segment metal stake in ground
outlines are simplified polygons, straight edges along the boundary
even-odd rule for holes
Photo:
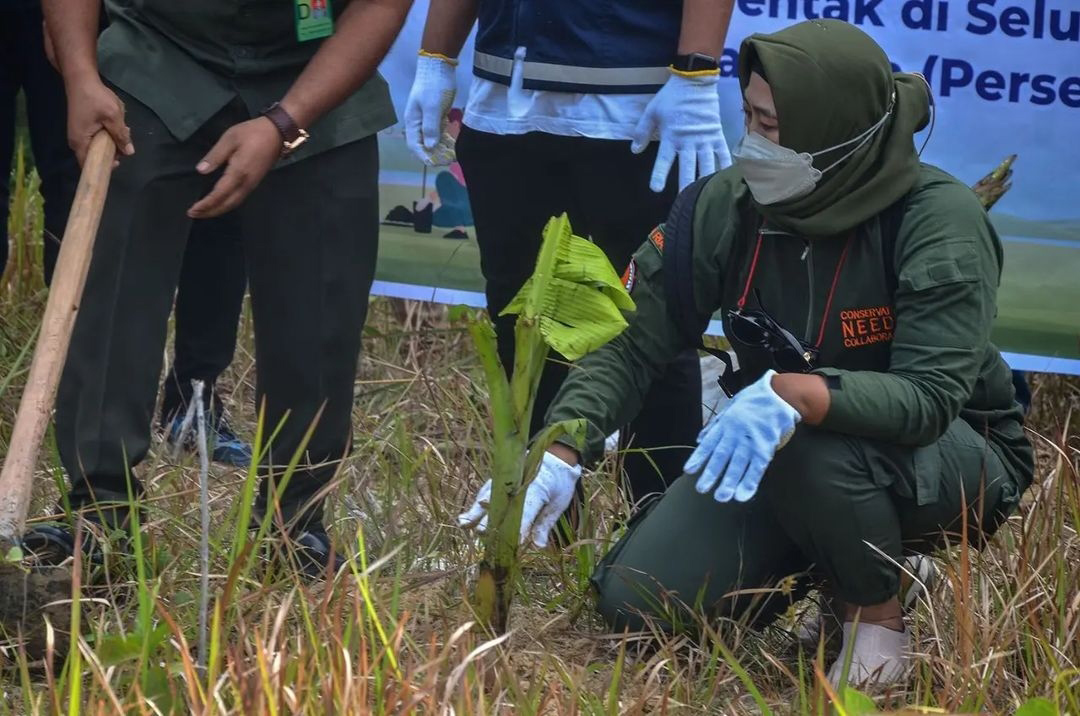
[[[32,570],[23,565],[19,539],[24,530],[40,446],[50,419],[57,386],[62,371],[85,282],[108,187],[115,150],[114,141],[102,130],[91,141],[66,228],[29,374],[13,428],[9,450],[0,473],[0,596],[0,628],[9,635],[21,631],[26,617],[35,617],[56,592],[56,580],[64,578],[60,570]],[[55,626],[58,614],[50,616]]]
[[[200,533],[200,576],[199,633],[197,659],[199,671],[205,675],[208,659],[208,644],[209,566],[209,535],[210,525],[208,483],[209,462],[206,419],[206,412],[203,398],[205,383],[200,380],[192,380],[193,390],[192,405],[196,406],[197,424],[197,445],[199,461],[200,503],[201,526]]]

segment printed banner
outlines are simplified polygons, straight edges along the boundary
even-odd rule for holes
[[[734,68],[740,40],[753,32],[770,32],[810,17],[839,18],[859,25],[883,46],[897,70],[922,72],[933,90],[936,118],[931,132],[924,131],[916,142],[927,140],[923,158],[972,185],[1011,154],[1017,154],[1012,187],[990,214],[1005,243],[1006,260],[994,338],[1015,368],[1080,374],[1080,4],[1075,0],[738,0],[723,56],[720,104],[727,140],[732,147],[742,135],[741,98]],[[464,178],[457,165],[427,170],[406,148],[402,122],[380,135],[381,165],[380,184],[383,225],[376,292],[401,297],[483,305],[483,283]],[[403,31],[382,66],[400,119],[403,115],[428,6],[427,0],[416,0]],[[471,78],[471,38],[460,56],[457,98],[450,116],[452,133],[460,124]]]

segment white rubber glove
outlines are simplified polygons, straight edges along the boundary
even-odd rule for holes
[[[576,485],[582,471],[581,466],[571,466],[548,451],[544,456],[536,476],[527,487],[520,529],[520,543],[525,544],[530,537],[534,545],[541,548],[547,546],[548,536],[560,517],[570,505]],[[485,532],[488,520],[487,511],[491,493],[490,478],[479,491],[471,507],[457,517],[459,526]]]
[[[406,142],[410,149],[428,166],[445,165],[454,160],[453,141],[444,131],[447,124],[447,115],[456,94],[456,79],[454,63],[446,59],[425,54],[418,56],[416,75],[405,108],[405,120]]]
[[[732,164],[721,123],[718,93],[718,74],[685,75],[674,72],[648,104],[633,133],[631,149],[634,153],[641,153],[655,137],[659,136],[660,144],[649,186],[655,192],[661,192],[666,184],[673,162],[679,159],[679,187],[680,191],[699,177],[709,175]]]
[[[769,370],[757,381],[739,392],[712,418],[699,435],[698,446],[684,465],[685,473],[692,475],[700,474],[695,487],[702,494],[715,490],[714,497],[719,502],[735,501],[744,502],[753,497],[764,474],[774,455],[790,438],[801,418],[797,410],[776,394],[771,385],[775,371]]]

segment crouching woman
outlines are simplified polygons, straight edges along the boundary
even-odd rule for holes
[[[741,389],[706,426],[681,478],[633,522],[593,575],[601,613],[615,629],[639,628],[649,616],[672,628],[690,608],[708,615],[767,622],[787,608],[793,595],[776,587],[793,575],[816,577],[841,599],[845,651],[852,652],[852,681],[894,682],[904,678],[910,645],[896,593],[905,554],[931,552],[968,525],[970,542],[980,545],[1005,520],[1033,479],[1033,458],[1007,366],[989,338],[1002,263],[1001,243],[973,191],[938,168],[920,163],[913,137],[929,120],[929,99],[925,82],[915,75],[894,74],[885,53],[860,29],[838,21],[816,20],[743,41],[738,64],[747,126],[732,167],[699,182],[680,194],[668,221],[635,254],[633,297],[639,307],[625,333],[576,365],[548,414],[549,422],[585,417],[591,437],[582,454],[565,444],[552,447],[531,487],[524,527],[540,542],[572,497],[580,463],[599,456],[604,436],[645,408],[641,400],[664,365],[698,338],[679,328],[688,310],[701,327],[718,309],[738,360]],[[462,521],[473,524],[484,506],[476,504]]]

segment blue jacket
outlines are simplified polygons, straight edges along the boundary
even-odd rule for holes
[[[669,76],[668,67],[676,55],[682,15],[683,0],[479,0],[474,72],[478,77],[509,85],[516,48],[526,47],[522,86],[528,89],[594,93],[649,93],[657,91]]]

